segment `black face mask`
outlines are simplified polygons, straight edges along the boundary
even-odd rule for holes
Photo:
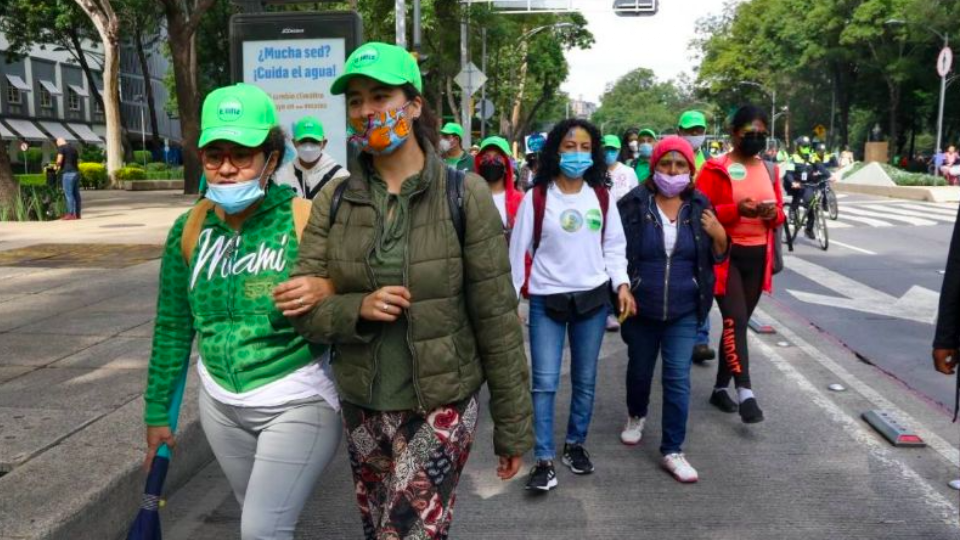
[[[536,167],[538,160],[536,155],[531,155],[526,157],[526,162],[529,167]]]
[[[505,166],[500,163],[486,163],[481,165],[480,165],[478,173],[489,183],[493,183],[504,179],[505,175]]]
[[[748,157],[752,157],[757,155],[766,148],[767,138],[763,136],[746,136],[741,139],[738,149],[741,154]]]

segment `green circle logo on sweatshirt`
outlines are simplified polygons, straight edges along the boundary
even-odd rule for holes
[[[590,230],[595,232],[602,230],[603,220],[601,213],[599,209],[590,209],[586,214],[586,222]]]

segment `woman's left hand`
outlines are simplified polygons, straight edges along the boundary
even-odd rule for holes
[[[759,217],[763,220],[770,221],[776,219],[778,214],[777,207],[776,203],[767,203],[769,204],[764,204],[759,207]]]
[[[715,213],[711,210],[707,209],[702,213],[701,220],[702,228],[709,237],[714,240],[718,240],[726,238],[726,231],[717,219]]]
[[[618,297],[619,311],[621,318],[628,318],[634,316],[637,312],[637,307],[635,299],[630,290],[629,286],[626,284],[621,284],[618,290]]]
[[[333,285],[329,279],[307,276],[301,276],[289,280],[277,286],[272,293],[276,307],[287,317],[299,316],[312,310],[319,302],[335,293]]]

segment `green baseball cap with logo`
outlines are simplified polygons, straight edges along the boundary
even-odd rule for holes
[[[422,82],[420,70],[416,60],[410,52],[399,46],[377,42],[372,42],[363,45],[356,49],[347,59],[344,73],[333,82],[330,92],[334,95],[341,95],[345,93],[349,80],[358,76],[365,76],[391,86],[398,86],[409,83],[422,93]]]
[[[511,156],[510,147],[508,141],[502,137],[498,136],[489,136],[481,142],[480,149],[481,152],[488,147],[494,147],[500,150],[505,156],[509,157]]]
[[[642,136],[646,135],[655,139],[659,138],[658,137],[658,134],[652,129],[648,128],[644,128],[639,131],[638,136],[642,137]]]
[[[440,131],[441,134],[446,135],[454,135],[459,137],[463,140],[464,131],[463,127],[459,124],[453,122],[449,122],[443,126],[443,127]]]
[[[602,146],[606,148],[610,148],[621,149],[621,142],[620,138],[615,135],[605,135],[602,139]]]
[[[312,139],[318,141],[323,141],[325,137],[324,129],[322,123],[317,119],[311,116],[305,116],[298,121],[294,126],[293,131],[293,136],[295,143],[305,139]]]
[[[198,145],[201,149],[214,140],[224,140],[248,147],[258,147],[265,141],[270,130],[278,124],[275,105],[269,95],[257,86],[241,83],[216,89],[206,97],[202,108],[201,133]]]
[[[682,129],[690,129],[696,127],[702,127],[706,128],[707,126],[705,115],[699,111],[693,110],[688,110],[683,113],[680,118],[677,126]]]

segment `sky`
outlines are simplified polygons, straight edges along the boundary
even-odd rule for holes
[[[598,104],[606,85],[638,67],[652,69],[660,80],[674,78],[683,72],[692,73],[693,61],[689,43],[694,38],[697,19],[720,12],[725,0],[660,0],[659,13],[652,17],[619,17],[612,12],[613,0],[574,0],[574,6],[583,13],[596,41],[590,50],[572,50],[565,53],[571,72],[561,88],[574,99],[584,99]]]

